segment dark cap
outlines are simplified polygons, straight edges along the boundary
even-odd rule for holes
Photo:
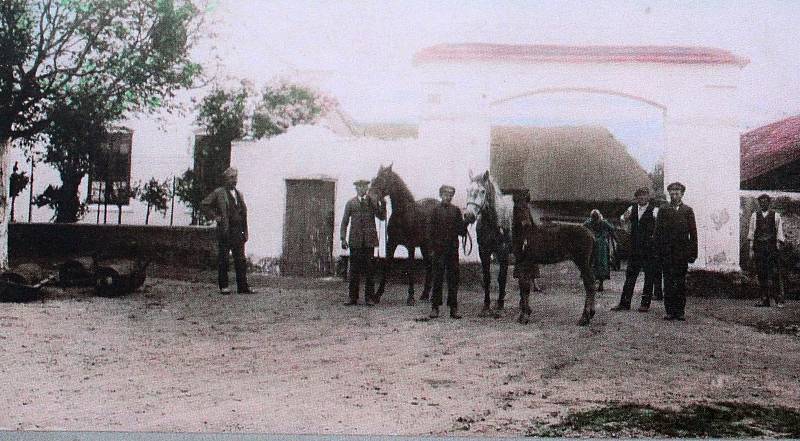
[[[368,186],[370,185],[370,181],[362,179],[358,180],[355,180],[353,184],[357,187]]]
[[[442,185],[439,190],[439,194],[441,194],[447,192],[454,194],[455,194],[455,188],[451,186],[447,185]]]
[[[649,188],[645,187],[640,187],[640,188],[636,190],[634,196],[637,197],[641,195],[648,195],[651,193],[650,192]]]
[[[682,191],[680,192],[685,192],[686,188],[684,185],[679,182],[673,182],[667,186],[667,191],[672,190],[674,189]]]
[[[768,202],[772,201],[771,200],[771,197],[767,194],[762,194],[758,196],[757,200],[762,201],[760,200],[765,200]]]

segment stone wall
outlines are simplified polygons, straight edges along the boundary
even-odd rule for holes
[[[27,223],[11,223],[9,227],[9,253],[12,264],[28,261],[44,261],[56,263],[67,257],[93,255],[100,257],[131,257],[138,254],[156,263],[197,268],[216,266],[216,245],[214,227],[182,227],[130,225]]]

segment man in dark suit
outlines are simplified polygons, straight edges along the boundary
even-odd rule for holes
[[[621,311],[630,310],[634,288],[640,272],[644,270],[644,284],[639,312],[645,312],[649,310],[653,292],[655,266],[652,242],[658,210],[650,200],[650,191],[646,186],[637,190],[634,195],[637,202],[629,207],[621,217],[622,222],[630,222],[630,234],[631,244],[630,255],[626,271],[626,278],[619,304],[611,311]]]
[[[439,190],[441,201],[434,209],[431,216],[431,240],[433,267],[433,285],[431,318],[439,317],[439,308],[442,304],[443,279],[446,271],[448,288],[447,303],[450,309],[450,318],[459,319],[463,317],[458,313],[457,297],[459,281],[459,256],[458,249],[460,236],[466,235],[467,226],[460,209],[451,203],[455,190],[452,186],[442,185]]]
[[[693,263],[698,255],[698,244],[695,218],[692,208],[682,202],[682,197],[685,191],[685,186],[677,181],[667,187],[670,198],[670,203],[660,209],[656,223],[654,238],[654,250],[657,257],[662,263],[664,282],[664,305],[666,313],[665,320],[685,320],[685,305],[686,301],[685,280],[688,269],[688,263]]]
[[[342,248],[350,250],[350,263],[349,300],[344,304],[350,306],[358,304],[360,277],[365,276],[365,304],[372,307],[377,301],[374,294],[373,266],[374,249],[379,244],[375,221],[376,217],[382,220],[386,219],[386,208],[384,200],[377,201],[367,195],[369,180],[359,180],[354,182],[357,194],[358,195],[347,202],[340,227]],[[348,241],[348,224],[350,227]]]
[[[248,294],[255,293],[248,286],[246,275],[246,262],[244,252],[244,245],[248,239],[247,210],[243,196],[236,188],[238,173],[235,168],[228,168],[223,173],[224,185],[217,188],[202,201],[202,210],[207,217],[217,223],[218,256],[218,281],[221,294],[225,295],[230,294],[228,275],[228,258],[229,252],[233,254],[238,294]]]

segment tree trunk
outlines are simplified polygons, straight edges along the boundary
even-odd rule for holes
[[[121,225],[122,215],[122,205],[118,205],[118,225]]]
[[[60,195],[56,209],[56,223],[74,223],[78,221],[78,216],[80,209],[80,203],[78,191],[83,175],[75,175],[61,172],[62,185],[60,191]]]
[[[11,139],[5,132],[0,140],[0,269],[5,270],[8,266],[8,224],[9,222],[7,206],[8,202],[8,196],[7,159],[7,154],[11,147]]]
[[[149,223],[149,219],[151,208],[151,206],[149,202],[147,206],[146,216],[145,225],[148,225]]]

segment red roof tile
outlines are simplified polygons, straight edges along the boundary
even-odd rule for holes
[[[741,181],[743,182],[759,176],[793,161],[800,159],[800,116],[795,116],[771,124],[754,129],[741,135],[740,141],[741,167]]]
[[[743,66],[749,63],[748,59],[736,56],[728,51],[714,48],[667,46],[572,46],[550,45],[523,45],[472,43],[463,43],[459,44],[442,44],[422,49],[415,54],[414,62],[418,64],[440,62],[468,62],[481,61],[534,63],[547,62],[590,63],[657,63],[680,64],[730,64]]]

